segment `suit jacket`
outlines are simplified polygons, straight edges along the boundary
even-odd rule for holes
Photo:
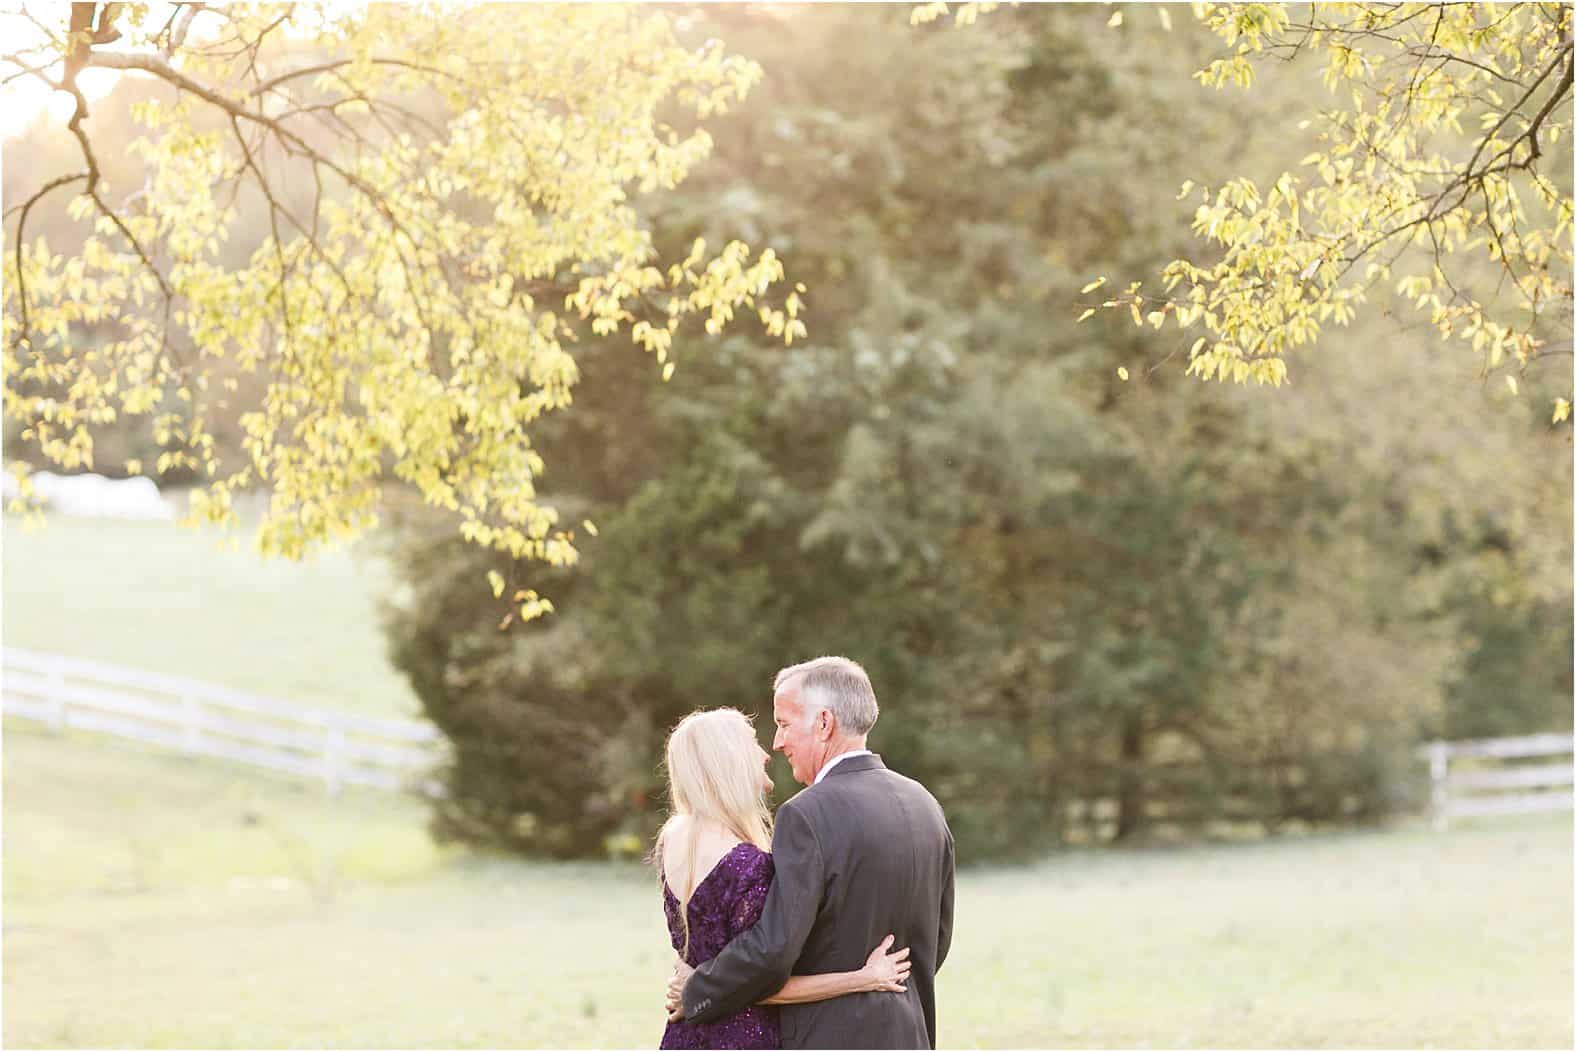
[[[772,850],[776,873],[758,922],[695,972],[684,989],[685,1018],[708,1022],[772,995],[792,975],[858,970],[887,933],[895,934],[894,948],[909,947],[911,967],[906,993],[858,993],[811,1004],[782,1006],[781,1015],[784,1048],[935,1048],[936,1038],[934,979],[950,948],[954,891],[954,843],[939,804],[921,784],[887,769],[876,754],[842,760],[822,780],[781,805],[776,816]]]

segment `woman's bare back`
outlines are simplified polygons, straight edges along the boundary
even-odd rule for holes
[[[664,877],[669,888],[681,901],[687,898],[690,891],[711,872],[741,841],[735,835],[714,823],[702,821],[697,824],[691,816],[684,815],[673,818],[663,839],[662,864]],[[690,851],[691,833],[694,837],[694,850]]]

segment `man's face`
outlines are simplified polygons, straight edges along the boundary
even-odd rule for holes
[[[800,700],[797,686],[788,683],[774,698],[774,720],[776,728],[772,749],[783,753],[789,762],[795,781],[807,786],[812,784],[823,758],[824,744],[816,735],[818,713],[807,713]]]

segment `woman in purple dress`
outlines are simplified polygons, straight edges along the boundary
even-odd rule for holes
[[[669,737],[666,754],[672,814],[659,835],[653,853],[661,878],[665,913],[673,947],[681,960],[680,978],[714,956],[732,939],[759,919],[774,874],[770,849],[770,815],[765,800],[773,785],[766,769],[771,757],[759,744],[747,717],[737,710],[726,708],[693,713],[681,721]],[[819,1001],[851,993],[879,991],[903,993],[909,969],[907,948],[889,954],[893,938],[888,935],[858,971],[791,977],[781,989],[760,1003],[710,1023],[670,1021],[661,1040],[661,1049],[774,1049],[782,1047],[776,1005]]]

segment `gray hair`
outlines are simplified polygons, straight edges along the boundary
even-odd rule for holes
[[[774,681],[774,693],[780,692],[788,683],[797,681],[800,694],[811,711],[830,710],[835,717],[839,728],[845,733],[856,737],[868,734],[878,718],[879,710],[873,688],[865,670],[855,661],[840,656],[825,656],[785,668],[778,672]]]

